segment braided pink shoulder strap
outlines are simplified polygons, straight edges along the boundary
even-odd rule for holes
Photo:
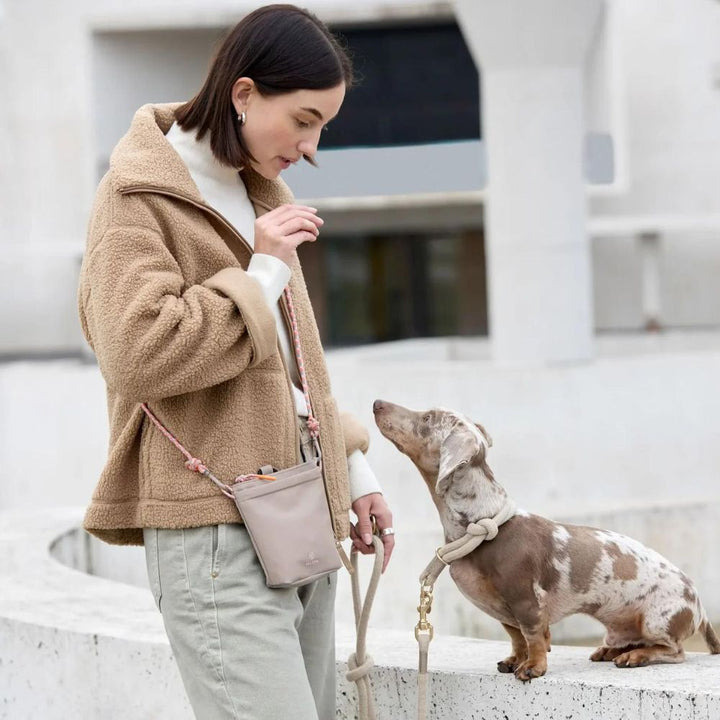
[[[289,286],[287,286],[284,291],[292,332],[295,353],[298,370],[303,392],[308,411],[308,417],[307,424],[311,436],[315,441],[319,436],[319,423],[313,415],[310,401],[308,384],[305,370],[300,341],[298,326],[291,293]]]

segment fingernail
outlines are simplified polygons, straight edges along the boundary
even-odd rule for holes
[[[367,534],[363,534],[362,538],[366,545],[371,545],[372,543],[372,537],[370,533],[365,533]]]

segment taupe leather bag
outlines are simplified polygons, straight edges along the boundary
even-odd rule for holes
[[[272,474],[273,480],[257,478],[235,483],[231,489],[266,576],[266,584],[270,587],[291,587],[309,583],[339,569],[342,565],[332,528],[319,458]]]
[[[266,576],[266,584],[272,588],[294,587],[306,584],[338,570],[342,566],[344,551],[334,535],[323,477],[319,439],[319,425],[312,412],[293,305],[289,288],[285,288],[285,293],[292,329],[298,369],[308,410],[307,424],[316,454],[315,458],[287,469],[276,471],[269,467],[263,467],[255,474],[240,475],[229,485],[221,481],[198,459],[190,454],[150,410],[144,402],[141,407],[151,421],[186,457],[186,467],[209,478],[236,504],[246,527]]]

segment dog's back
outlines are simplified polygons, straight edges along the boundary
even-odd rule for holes
[[[517,515],[501,527],[494,541],[480,546],[469,556],[452,564],[451,574],[461,590],[473,603],[502,622],[514,625],[511,608],[537,603],[551,624],[573,613],[586,613],[598,619],[608,630],[607,644],[628,645],[643,638],[653,643],[670,638],[677,643],[692,635],[707,619],[693,584],[687,576],[655,551],[624,535],[588,527],[556,523],[538,516],[523,513]],[[484,596],[476,592],[481,586]]]

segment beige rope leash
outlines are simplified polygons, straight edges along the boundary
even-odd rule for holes
[[[384,546],[382,540],[377,535],[373,534],[373,543],[375,551],[372,575],[367,587],[364,604],[361,600],[359,585],[358,552],[352,552],[352,560],[353,572],[351,576],[352,594],[356,628],[356,651],[349,656],[347,663],[349,669],[346,675],[347,680],[356,683],[358,692],[359,720],[376,720],[376,713],[369,674],[374,664],[371,656],[366,653],[366,634],[372,606],[379,582],[384,556]]]
[[[499,512],[492,518],[485,518],[468,525],[464,536],[437,549],[435,556],[420,575],[420,602],[418,607],[419,621],[415,628],[415,634],[419,650],[418,677],[418,720],[425,720],[427,715],[428,663],[429,644],[433,638],[434,630],[427,617],[432,608],[434,583],[445,568],[455,561],[470,553],[485,541],[490,541],[497,536],[499,526],[516,514],[516,505],[508,499]]]

